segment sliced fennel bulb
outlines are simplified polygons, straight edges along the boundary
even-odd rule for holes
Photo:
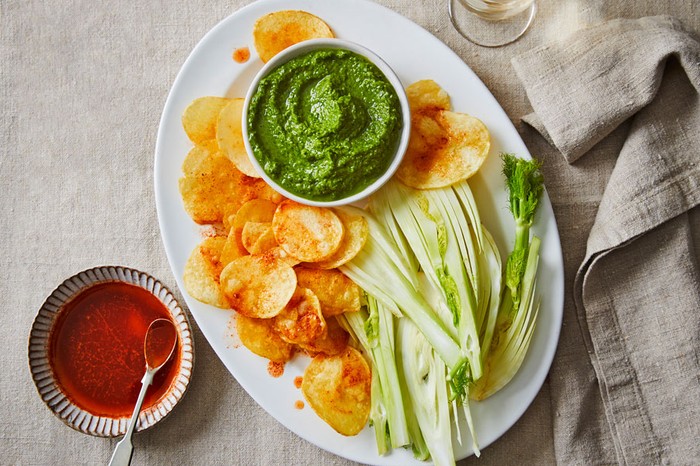
[[[384,454],[392,448],[410,445],[416,458],[427,459],[429,455],[436,464],[454,464],[452,437],[453,424],[457,441],[461,444],[463,439],[459,423],[463,411],[471,435],[473,451],[479,457],[475,420],[471,417],[470,400],[481,400],[500,390],[511,380],[522,364],[533,336],[539,305],[536,280],[541,240],[529,236],[541,179],[531,168],[537,164],[531,162],[527,170],[519,167],[520,161],[507,157],[511,206],[516,222],[516,250],[505,265],[494,239],[481,222],[474,198],[466,182],[440,189],[418,191],[391,181],[375,194],[369,204],[369,212],[344,206],[352,214],[366,216],[370,232],[367,243],[354,259],[342,266],[341,270],[367,292],[367,309],[338,318],[363,348],[373,366],[371,419],[380,453]]]
[[[482,372],[478,331],[475,321],[475,314],[477,306],[475,288],[478,282],[478,270],[477,255],[480,251],[481,228],[479,224],[469,226],[477,217],[473,197],[464,195],[469,189],[466,183],[461,183],[459,191],[452,188],[420,191],[406,187],[395,181],[389,181],[373,198],[370,204],[370,210],[384,219],[389,217],[398,225],[400,232],[417,260],[421,270],[435,288],[441,291],[443,300],[452,314],[450,319],[443,318],[443,323],[451,334],[456,334],[460,349],[467,359],[459,367],[448,363],[452,398],[466,399],[469,383],[480,377]]]
[[[432,460],[436,466],[449,465],[455,465],[453,448],[451,442],[452,437],[446,375],[446,366],[420,331],[412,322],[406,319],[400,319],[398,324],[397,345],[399,359],[401,363],[406,387],[421,430]]]
[[[484,376],[472,386],[470,396],[476,400],[484,400],[505,386],[515,375],[523,362],[533,334],[539,309],[539,301],[536,297],[536,276],[539,259],[540,239],[534,236],[530,245],[523,279],[521,285],[521,298],[518,306],[515,306],[508,290],[504,292],[486,362],[486,370]]]
[[[340,267],[340,270],[372,296],[397,315],[405,315],[415,323],[448,366],[452,368],[463,364],[465,359],[459,346],[446,330],[442,322],[418,291],[418,278],[414,273],[407,277],[402,269],[407,266],[404,260],[400,258],[396,245],[379,223],[366,212],[356,209],[353,213],[357,215],[364,215],[368,222],[370,233],[369,237],[363,248],[351,261]]]

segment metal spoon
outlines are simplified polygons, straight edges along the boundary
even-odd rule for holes
[[[176,347],[178,341],[176,328],[170,320],[161,318],[153,321],[148,328],[144,342],[144,352],[146,363],[146,371],[141,382],[142,386],[127,430],[122,440],[118,442],[110,461],[109,466],[128,466],[131,461],[133,450],[131,438],[136,425],[147,389],[151,384],[156,373],[171,357]]]

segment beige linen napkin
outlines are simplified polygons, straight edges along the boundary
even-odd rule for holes
[[[700,43],[670,17],[653,17],[636,20],[617,20],[580,32],[562,42],[538,48],[512,60],[535,112],[523,118],[573,163],[621,126],[621,131],[628,129],[589,233],[585,257],[576,274],[573,291],[580,332],[565,332],[556,358],[567,357],[566,364],[554,364],[551,390],[565,392],[566,397],[552,397],[558,415],[554,420],[556,457],[562,464],[589,464],[616,461],[622,464],[686,464],[700,462],[700,274],[696,250],[698,242],[697,207],[700,198]],[[600,393],[592,393],[589,387],[572,385],[571,380],[583,380],[592,363]],[[591,362],[571,358],[577,345],[585,345]],[[608,429],[602,428],[593,413],[599,411],[601,402]],[[564,221],[576,223],[576,209],[558,213],[567,216]],[[607,450],[611,443],[615,454]]]

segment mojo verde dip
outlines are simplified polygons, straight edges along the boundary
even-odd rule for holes
[[[296,57],[274,69],[261,79],[249,103],[247,122],[249,143],[254,155],[267,175],[288,191],[306,199],[321,201],[342,199],[362,190],[381,176],[390,165],[398,145],[403,122],[399,100],[393,87],[383,73],[367,59],[353,52],[341,49],[318,49]]]

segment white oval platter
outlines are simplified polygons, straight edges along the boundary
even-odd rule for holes
[[[298,9],[313,13],[327,22],[338,38],[354,41],[372,50],[391,66],[405,86],[421,79],[433,79],[450,94],[455,111],[474,115],[485,123],[492,135],[491,155],[478,174],[470,180],[484,223],[493,235],[503,255],[512,247],[514,226],[506,205],[506,196],[498,154],[504,150],[529,159],[529,153],[507,115],[483,83],[453,51],[423,28],[389,9],[366,0],[268,0],[253,3],[228,16],[204,36],[184,63],[173,85],[164,108],[157,138],[154,181],[159,224],[170,265],[191,312],[209,343],[238,382],[264,409],[285,426],[306,440],[340,456],[362,463],[384,465],[426,464],[413,459],[410,452],[402,449],[381,457],[377,455],[373,431],[369,427],[355,437],[343,437],[328,426],[308,407],[298,410],[293,405],[304,398],[292,381],[302,374],[309,358],[297,357],[286,365],[282,378],[271,378],[267,371],[267,361],[242,348],[233,347],[228,326],[230,312],[202,304],[187,295],[182,282],[184,265],[191,251],[202,239],[201,228],[193,223],[184,210],[178,188],[182,162],[192,145],[182,129],[181,114],[194,98],[209,95],[235,97],[245,97],[248,85],[263,64],[255,52],[252,40],[252,26],[259,17],[272,11]],[[541,305],[538,323],[529,352],[518,374],[505,388],[484,402],[471,404],[481,448],[495,441],[519,419],[537,394],[547,374],[557,346],[562,317],[564,286],[562,254],[556,225],[549,198],[545,193],[533,231],[543,242],[540,261]],[[243,46],[250,47],[251,59],[242,65],[232,60],[232,51]],[[455,447],[457,459],[472,455],[471,440],[467,438]]]

